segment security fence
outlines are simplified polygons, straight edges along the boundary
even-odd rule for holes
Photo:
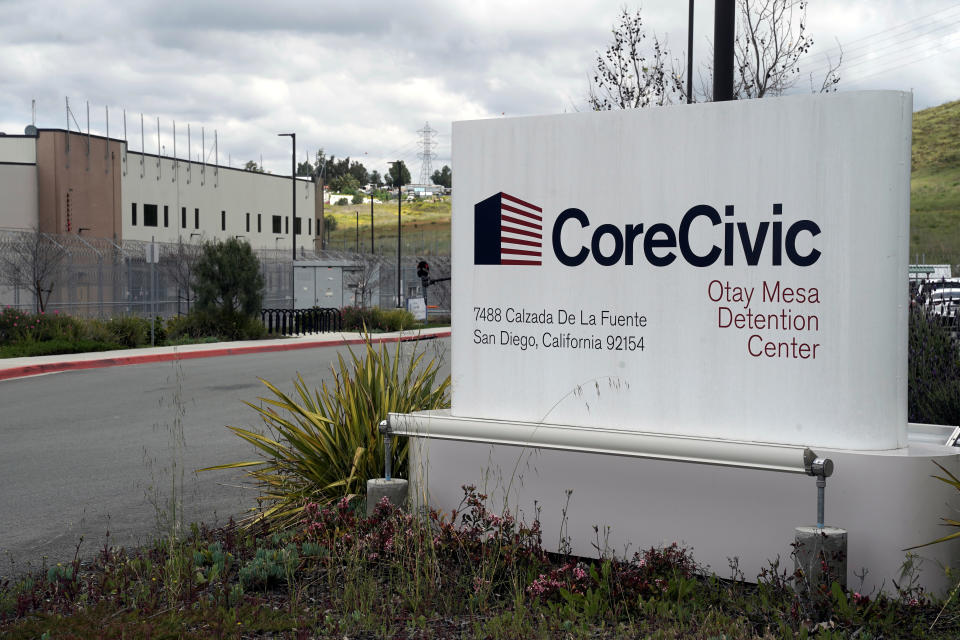
[[[126,240],[118,242],[101,238],[86,238],[79,234],[59,235],[16,230],[0,230],[0,305],[31,311],[38,307],[34,289],[29,283],[38,267],[50,271],[41,288],[46,311],[56,310],[76,316],[105,318],[125,315],[169,317],[188,313],[195,301],[191,286],[194,265],[202,252],[202,243],[195,240],[172,243],[156,243],[156,262],[148,262],[149,242]],[[397,267],[394,247],[394,256],[363,254],[347,251],[302,251],[297,260],[317,260],[341,264],[343,305],[395,307],[397,303]],[[255,250],[265,283],[263,309],[293,309],[293,263],[288,249]],[[416,276],[416,263],[425,258],[438,266],[437,275],[449,275],[449,256],[433,257],[420,254],[403,256],[400,282],[402,301],[422,295],[421,282]],[[428,303],[437,311],[449,314],[449,286],[429,286]],[[8,272],[17,262],[23,272],[13,285]]]

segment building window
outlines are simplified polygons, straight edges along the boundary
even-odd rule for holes
[[[195,207],[194,216],[194,227],[195,229],[199,229],[199,209]]]
[[[284,229],[285,229],[284,233],[289,234],[289,216],[285,216],[287,217],[284,217]]]
[[[312,219],[309,219],[308,217],[308,234],[306,235],[312,235]]]
[[[249,233],[250,231],[250,213],[248,212],[246,213],[245,224],[246,232]]]
[[[186,229],[187,227],[187,212],[186,207],[182,207],[181,212],[181,228]]]
[[[154,204],[145,204],[143,210],[143,223],[145,227],[158,227],[158,207]]]
[[[132,203],[132,207],[131,211],[132,215],[131,219],[132,221],[132,225],[135,226],[137,225],[137,205],[136,203]]]
[[[226,230],[226,216],[225,211],[221,210],[221,230],[224,231]]]
[[[281,216],[275,215],[272,218],[272,230],[274,234],[281,234]]]
[[[262,214],[258,213],[257,216],[257,231],[259,234],[262,230],[261,220]]]
[[[163,225],[165,228],[169,227],[169,209],[168,205],[164,205],[163,212]]]
[[[302,231],[301,218],[297,217],[295,218],[294,219],[294,233],[297,234],[302,234]]]

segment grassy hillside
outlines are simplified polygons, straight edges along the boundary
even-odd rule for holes
[[[430,201],[402,202],[402,238],[404,254],[437,255],[448,255],[450,251],[450,234],[451,202],[448,196],[438,202]],[[358,247],[361,252],[369,251],[371,240],[370,226],[371,222],[370,204],[329,206],[324,210],[327,215],[333,215],[338,226],[330,235],[329,249],[352,250]],[[395,201],[374,205],[373,219],[375,248],[378,253],[395,254],[397,239],[397,205]]]
[[[928,263],[948,263],[960,266],[960,101],[955,101],[915,113],[913,124],[912,170],[911,189],[911,262],[917,258]]]

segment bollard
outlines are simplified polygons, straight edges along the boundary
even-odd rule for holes
[[[387,498],[390,503],[400,508],[405,508],[408,491],[408,481],[404,479],[394,479],[390,476],[392,471],[391,444],[392,434],[387,420],[382,420],[379,425],[379,431],[383,434],[384,444],[384,478],[367,480],[367,489],[366,512],[367,517],[372,516],[377,505],[383,498]]]
[[[795,528],[795,568],[803,572],[803,588],[814,589],[823,584],[828,588],[835,581],[846,590],[847,580],[847,531],[836,527],[805,526]]]
[[[805,453],[805,461],[806,473],[817,478],[817,525],[795,528],[794,552],[795,568],[802,574],[803,582],[797,585],[799,590],[815,589],[823,584],[828,588],[836,580],[845,590],[847,583],[847,530],[824,526],[825,496],[826,478],[832,475],[834,468],[833,460],[818,457],[808,448]]]

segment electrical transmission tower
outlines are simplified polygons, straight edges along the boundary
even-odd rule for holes
[[[435,130],[431,129],[427,121],[423,129],[417,131],[421,137],[422,152],[417,155],[421,162],[421,169],[419,183],[426,185],[431,183],[432,167],[432,159],[435,155],[432,151],[436,144],[432,138],[433,134],[437,133]]]

